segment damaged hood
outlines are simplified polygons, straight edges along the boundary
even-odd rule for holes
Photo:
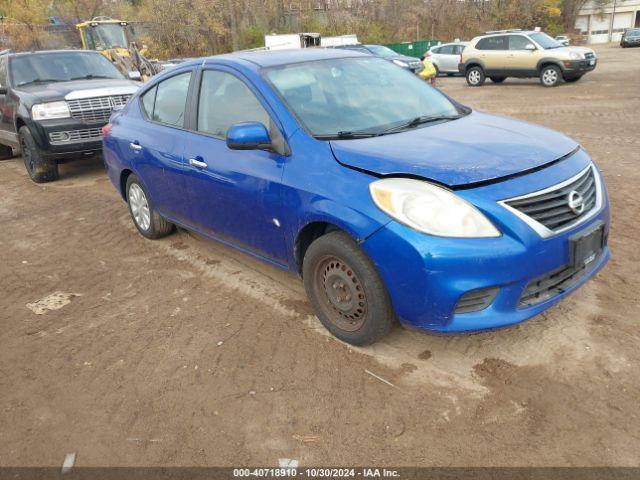
[[[384,136],[360,139],[330,141],[332,149],[338,162],[344,165],[380,175],[400,174],[417,176],[453,187],[494,180],[543,166],[571,153],[578,145],[575,141],[557,132],[538,126],[508,118],[477,112],[472,113],[459,119]]]

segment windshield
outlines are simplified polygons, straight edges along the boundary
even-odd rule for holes
[[[57,52],[59,53],[33,54],[21,55],[11,58],[11,72],[12,84],[17,87],[33,83],[57,82],[81,79],[102,78],[120,79],[124,78],[111,62],[98,53],[80,52]]]
[[[378,57],[332,59],[294,64],[266,69],[264,74],[292,111],[312,135],[325,137],[336,136],[346,132],[379,134],[420,117],[456,116],[460,114],[456,106],[441,93],[411,73]],[[407,128],[417,128],[417,123]]]
[[[127,48],[128,44],[124,26],[117,24],[99,24],[93,27],[88,27],[87,30],[89,48],[100,50],[114,48]]]
[[[532,39],[539,45],[544,49],[551,49],[556,48],[563,47],[563,45],[548,35],[539,31],[538,33],[533,33],[528,36]]]
[[[634,37],[636,36],[640,36],[640,29],[630,29],[629,31],[628,29],[625,35]]]
[[[377,56],[382,57],[398,56],[398,53],[394,51],[387,47],[378,45],[367,45],[367,47],[373,54]]]

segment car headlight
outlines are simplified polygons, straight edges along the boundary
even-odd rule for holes
[[[436,236],[473,238],[486,237],[497,237],[501,234],[492,223],[474,206],[445,188],[424,181],[401,178],[390,178],[377,181],[370,184],[370,193],[375,204],[384,212],[396,220],[418,231]]]
[[[570,52],[570,58],[576,60],[581,59],[583,58],[582,54],[581,54],[577,52]]]
[[[65,118],[70,118],[70,112],[67,103],[64,101],[58,101],[54,102],[51,102],[32,105],[32,120],[41,120]]]
[[[393,60],[393,63],[401,67],[406,68],[410,65],[409,64],[403,61],[399,60]]]

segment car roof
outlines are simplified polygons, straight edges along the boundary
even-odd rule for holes
[[[71,53],[85,53],[102,55],[98,52],[93,50],[75,49],[62,49],[60,50],[38,50],[22,52],[16,52],[10,51],[0,52],[2,54],[8,54],[14,56],[20,56],[39,55],[43,54],[48,55],[48,54]]]
[[[242,61],[251,63],[259,67],[270,67],[318,60],[357,57],[368,57],[370,56],[353,50],[327,48],[304,48],[304,49],[270,50],[242,51],[191,60],[180,64],[182,66],[188,66],[201,63],[210,63],[218,61]]]

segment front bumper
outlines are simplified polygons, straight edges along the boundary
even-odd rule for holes
[[[544,239],[523,221],[497,203],[498,200],[524,194],[550,185],[549,178],[564,180],[587,166],[591,160],[585,152],[579,152],[568,159],[537,172],[503,182],[458,193],[483,211],[503,233],[501,237],[481,239],[460,239],[429,236],[392,221],[361,244],[377,267],[386,285],[399,321],[408,326],[442,332],[476,331],[507,326],[521,322],[546,310],[591,278],[605,265],[611,254],[606,246],[600,256],[588,265],[585,272],[573,283],[554,296],[530,306],[520,306],[519,301],[524,290],[531,281],[567,265],[569,261],[569,237],[590,227],[595,222],[603,222],[606,236],[609,228],[609,210],[603,183],[603,203],[599,211],[587,221],[560,234]],[[466,292],[499,287],[497,295],[488,307],[480,311],[454,314],[457,302]]]
[[[595,69],[598,61],[596,57],[592,59],[570,60],[566,60],[562,62],[565,74],[569,74],[574,73],[579,74],[591,71]]]
[[[59,160],[94,155],[101,152],[101,140],[100,133],[103,123],[89,123],[81,122],[72,118],[32,122],[28,125],[37,144],[46,158]]]

